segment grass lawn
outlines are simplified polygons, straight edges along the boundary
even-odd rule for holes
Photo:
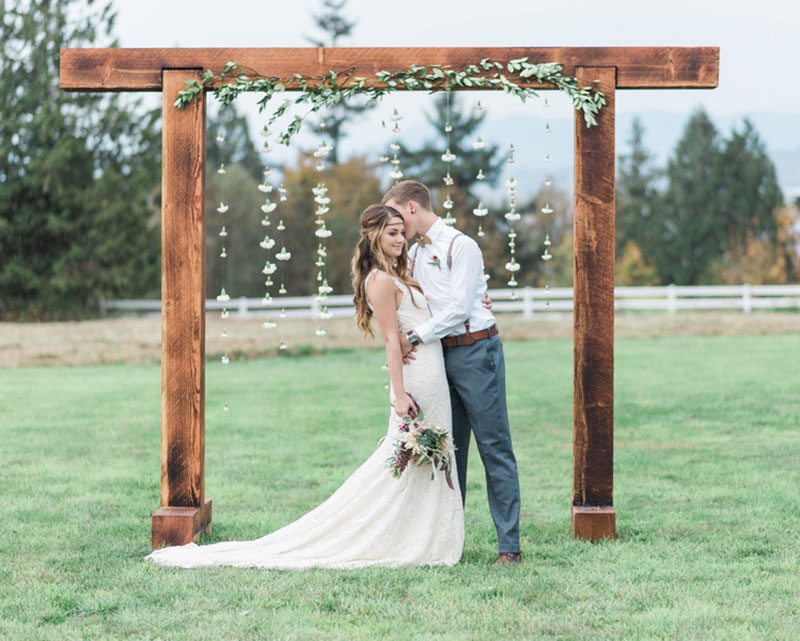
[[[168,569],[148,563],[150,515],[158,507],[160,370],[156,365],[129,365],[8,369],[0,371],[0,639],[38,640],[101,639],[227,640],[240,639],[354,640],[659,639],[798,640],[800,627],[800,335],[626,338],[617,341],[616,375],[615,496],[619,540],[592,544],[570,538],[572,375],[571,342],[559,339],[506,343],[512,432],[521,475],[523,565],[495,568],[495,536],[488,510],[479,456],[471,456],[465,554],[458,567],[289,572],[234,568]],[[384,431],[388,412],[381,352],[365,350],[207,366],[206,494],[214,501],[214,530],[204,541],[256,538],[296,518],[326,498],[371,451]]]

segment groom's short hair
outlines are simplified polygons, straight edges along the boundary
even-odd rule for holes
[[[389,190],[384,196],[381,203],[385,205],[388,201],[393,200],[399,205],[403,205],[412,200],[417,203],[423,208],[428,210],[432,210],[431,194],[427,186],[418,181],[412,180],[406,180],[400,182]]]

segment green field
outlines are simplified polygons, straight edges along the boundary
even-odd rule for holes
[[[592,544],[570,538],[572,347],[566,339],[506,343],[512,432],[521,475],[523,565],[495,568],[495,543],[478,455],[472,455],[467,505],[467,538],[463,560],[457,567],[291,572],[233,568],[169,569],[148,563],[150,516],[159,503],[160,370],[156,365],[4,369],[0,379],[0,640],[145,639],[183,640],[274,639],[523,640],[746,639],[791,640],[800,637],[800,335],[618,339],[616,358],[615,495],[618,541]],[[205,541],[255,538],[281,526],[322,501],[367,457],[384,431],[388,412],[381,352],[361,350],[294,358],[275,358],[207,367],[206,495],[214,501],[214,531]]]

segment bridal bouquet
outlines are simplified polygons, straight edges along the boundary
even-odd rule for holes
[[[446,481],[450,489],[454,489],[452,481],[452,458],[450,437],[446,429],[435,425],[425,420],[423,412],[417,404],[418,413],[415,417],[408,416],[404,418],[396,440],[394,453],[388,460],[388,466],[395,478],[399,478],[410,464],[421,465],[429,462],[431,466],[431,479],[433,480],[437,469],[444,472]]]

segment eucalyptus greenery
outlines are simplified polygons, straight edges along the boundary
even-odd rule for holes
[[[259,112],[264,112],[276,94],[289,90],[299,92],[296,98],[283,100],[273,111],[267,123],[268,127],[285,114],[292,104],[304,104],[310,106],[306,113],[294,117],[285,130],[278,135],[277,142],[288,146],[308,115],[321,109],[334,106],[357,94],[368,96],[367,106],[375,106],[385,95],[400,89],[413,90],[446,91],[457,87],[470,88],[500,89],[525,101],[539,95],[537,90],[527,85],[533,80],[542,85],[549,84],[569,95],[575,109],[582,112],[587,128],[596,125],[596,116],[606,103],[605,95],[591,87],[579,87],[577,79],[562,73],[563,66],[558,63],[531,63],[526,56],[505,63],[485,58],[460,70],[436,65],[428,66],[414,65],[399,71],[379,71],[375,75],[379,85],[367,84],[367,77],[355,76],[352,69],[338,72],[333,70],[321,77],[306,77],[298,73],[288,79],[243,73],[243,68],[235,62],[227,62],[221,71],[206,70],[199,81],[191,80],[186,82],[187,88],[180,91],[174,105],[182,109],[197,98],[206,87],[213,86],[213,93],[223,109],[234,101],[239,95],[246,92],[258,92],[262,94],[258,101]]]

